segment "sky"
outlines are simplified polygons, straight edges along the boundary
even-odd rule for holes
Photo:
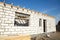
[[[58,22],[60,19],[60,0],[5,0],[5,4],[6,3],[9,4],[13,3],[13,5],[22,7],[23,9],[23,7],[28,9],[33,10],[46,14],[53,16],[56,18],[56,22]],[[0,0],[0,2],[3,2],[4,0]]]

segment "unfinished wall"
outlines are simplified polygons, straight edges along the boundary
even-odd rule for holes
[[[15,12],[13,11],[16,11],[11,8],[11,5],[2,3],[0,1],[0,34],[2,35],[10,33],[6,31],[10,30],[8,29],[12,27],[14,26],[14,20]],[[8,27],[9,27],[9,28],[8,28]]]
[[[32,24],[33,23],[33,20],[35,20],[35,19],[33,19],[34,17],[32,17],[32,16],[34,16],[34,13],[31,11],[23,8],[19,8],[19,7],[13,6],[9,4],[7,4],[0,2],[0,35],[19,35],[19,34],[29,35],[29,34],[32,35],[32,34],[39,34],[41,32],[42,33],[41,28],[38,27],[36,27],[37,25],[35,26],[35,24]],[[30,17],[30,21],[29,21],[30,23],[29,23],[29,27],[25,27],[24,26],[22,27],[22,26],[17,27],[17,26],[14,26],[14,18],[15,18],[15,12],[22,12],[22,13],[30,14],[33,13],[33,15],[31,15],[31,17]],[[38,30],[40,30],[40,32]],[[31,18],[32,17],[32,19]],[[32,19],[33,19],[33,20]],[[35,22],[34,22],[35,23]]]

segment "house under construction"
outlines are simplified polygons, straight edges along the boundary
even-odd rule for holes
[[[39,34],[45,33],[49,33],[54,32],[56,31],[55,24],[55,18],[46,14],[45,14],[31,10],[23,8],[16,6],[11,5],[13,4],[8,4],[1,2],[0,3],[0,37],[1,35],[0,39],[3,40],[18,40],[16,39],[21,40],[32,40],[30,38],[34,37]]]

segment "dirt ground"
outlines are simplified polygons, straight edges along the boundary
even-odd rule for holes
[[[40,35],[39,34],[36,38],[36,40],[60,40],[60,32],[54,32],[56,33],[51,33],[47,36],[46,34]]]
[[[41,34],[43,35],[40,34],[35,37],[31,39],[31,37],[29,36],[20,36],[14,37],[16,36],[12,37],[8,36],[10,37],[2,37],[4,38],[0,37],[0,40],[60,40],[60,32],[53,32],[55,33],[51,33],[47,36],[46,34]]]
[[[51,38],[55,39],[56,40],[60,40],[60,32],[56,32],[56,33],[51,34]]]

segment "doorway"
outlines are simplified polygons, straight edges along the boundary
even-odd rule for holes
[[[46,20],[44,18],[43,23],[43,29],[44,27],[43,31],[46,32]]]

